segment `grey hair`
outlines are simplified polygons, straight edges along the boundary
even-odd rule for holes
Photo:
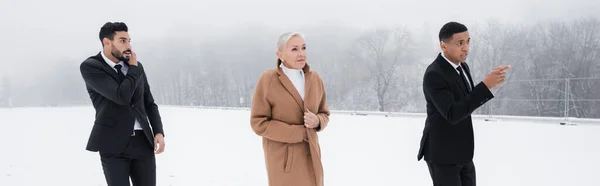
[[[277,50],[281,52],[284,52],[288,41],[294,36],[297,36],[303,39],[305,39],[304,35],[298,32],[287,32],[283,34],[279,37],[277,44]]]

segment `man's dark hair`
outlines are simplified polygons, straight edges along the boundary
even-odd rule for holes
[[[128,28],[126,24],[122,22],[106,22],[101,28],[99,34],[99,38],[103,46],[104,46],[103,42],[101,41],[105,38],[107,38],[111,40],[111,42],[114,38],[114,37],[118,31],[123,31],[128,32]]]
[[[468,31],[467,27],[464,25],[460,23],[456,22],[448,22],[440,29],[439,36],[439,40],[442,41],[446,42],[451,39],[454,34],[463,32]]]

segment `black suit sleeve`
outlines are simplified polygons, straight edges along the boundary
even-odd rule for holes
[[[144,100],[146,112],[147,112],[149,121],[153,129],[154,135],[160,133],[164,135],[162,120],[159,112],[158,107],[153,98],[153,96],[150,90],[149,84],[147,80],[148,79],[146,75],[142,65],[140,63],[140,66],[145,77],[144,80],[145,86],[144,95]]]
[[[115,79],[111,78],[107,72],[103,70],[101,65],[96,64],[92,61],[84,61],[80,66],[80,70],[83,78],[85,82],[90,88],[104,97],[114,102],[119,105],[128,106],[130,103],[134,93],[140,82],[141,78],[141,74],[139,67],[135,66],[129,66],[128,72],[123,81],[119,84]]]
[[[475,86],[469,94],[459,101],[455,101],[454,96],[450,89],[445,77],[439,73],[434,71],[430,71],[425,74],[423,84],[425,94],[430,100],[441,115],[451,124],[457,124],[464,119],[471,115],[471,113],[486,102],[494,97],[486,85],[482,82]]]

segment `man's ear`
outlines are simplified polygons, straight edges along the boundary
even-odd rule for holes
[[[104,38],[103,37],[102,42],[104,46],[108,46],[110,43],[111,42],[110,39],[106,38]]]
[[[447,48],[444,41],[440,41],[440,49],[441,47],[442,51],[446,51],[447,49]]]

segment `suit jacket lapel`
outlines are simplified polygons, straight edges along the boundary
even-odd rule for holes
[[[471,86],[471,90],[473,90],[474,86],[474,83],[470,73],[470,70],[467,64],[465,63],[467,62],[464,62],[462,63],[465,67],[466,74],[470,83],[469,82],[469,86]]]
[[[303,111],[304,108],[304,104],[300,95],[297,90],[294,86],[290,79],[285,75],[280,67],[276,67],[279,69],[277,70],[279,77],[280,81],[288,92],[291,94],[299,106]]]
[[[107,64],[103,57],[102,57],[101,53],[96,54],[98,55],[92,57],[101,63],[105,71],[107,71],[118,83],[118,75],[115,69]],[[141,100],[142,97],[139,95],[141,90],[140,90],[138,85],[138,89],[136,89],[133,96],[132,97],[131,103],[135,104],[136,103]],[[144,78],[146,77],[141,77]]]
[[[133,104],[137,104],[141,99],[143,97],[139,94],[143,94],[143,91],[146,91],[141,87],[146,85],[142,84],[144,83],[140,83],[136,88],[136,89],[132,97],[131,103]],[[145,75],[143,75],[139,78],[146,78]],[[144,81],[143,79],[140,81]]]
[[[109,66],[102,56],[101,53],[96,54],[98,55],[91,57],[93,58],[100,62],[104,69],[106,71],[116,80],[118,79],[118,75],[116,71],[113,67]]]
[[[457,84],[461,87],[460,90],[463,94],[464,95],[468,95],[467,88],[463,82],[458,72],[454,69],[452,65],[448,64],[448,61],[445,60],[441,55],[442,54],[438,54],[438,58],[436,60],[444,71],[447,76],[449,76],[449,78],[454,79],[456,84]]]
[[[463,92],[463,95],[467,95],[468,94],[467,89],[468,88],[464,85],[463,80],[459,79],[462,77],[458,76],[458,78],[456,78],[456,83],[459,84],[461,92]]]

